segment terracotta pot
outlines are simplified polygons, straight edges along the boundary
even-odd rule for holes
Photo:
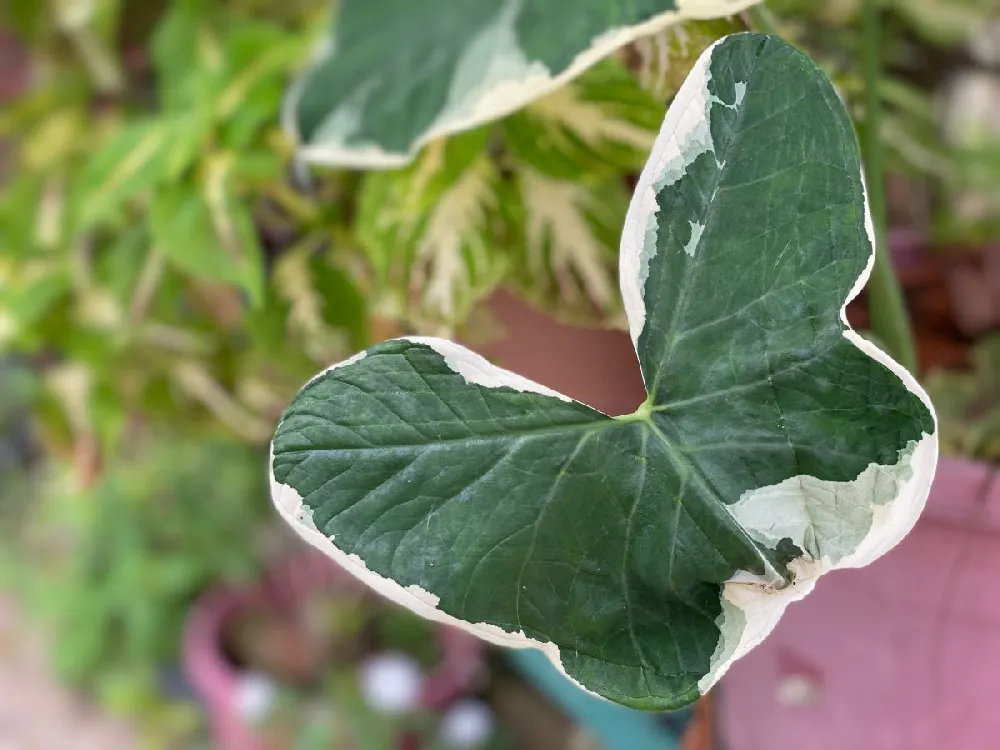
[[[191,684],[202,699],[208,713],[215,747],[221,750],[262,750],[261,739],[241,714],[240,703],[241,673],[223,654],[223,636],[228,626],[244,613],[260,607],[268,607],[287,612],[308,595],[319,592],[356,596],[374,596],[365,586],[320,554],[309,551],[279,567],[257,585],[243,589],[221,588],[211,591],[195,604],[187,620],[183,637],[182,654],[184,669]],[[473,686],[483,667],[483,647],[478,640],[457,629],[437,625],[435,631],[442,654],[442,661],[429,672],[422,687],[421,705],[434,710],[442,709]]]
[[[717,711],[714,693],[709,693],[699,700],[695,707],[694,715],[684,735],[681,745],[681,750],[712,750],[718,746],[715,728],[715,724]]]
[[[629,335],[622,331],[589,329],[560,323],[520,301],[507,292],[499,292],[488,302],[488,308],[503,330],[503,338],[480,345],[471,344],[472,348],[501,366],[556,390],[611,415],[630,414],[643,402],[646,396],[636,356]]]

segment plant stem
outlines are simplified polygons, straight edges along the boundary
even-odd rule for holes
[[[889,354],[910,371],[915,373],[917,364],[913,333],[904,298],[893,270],[886,226],[887,222],[881,140],[881,104],[879,92],[879,80],[881,76],[881,53],[880,10],[878,0],[863,0],[862,24],[866,106],[862,148],[865,162],[867,196],[875,233],[875,261],[867,288],[872,332],[885,346]]]
[[[751,27],[757,31],[768,35],[781,36],[777,23],[772,13],[763,2],[759,3],[750,7],[747,11],[747,18]]]

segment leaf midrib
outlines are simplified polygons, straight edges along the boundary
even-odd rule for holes
[[[664,451],[675,467],[685,467],[689,473],[690,479],[699,485],[702,496],[710,497],[714,501],[731,517],[729,506],[725,501],[721,493],[711,484],[699,465],[685,453],[675,448],[674,442],[670,440],[660,425],[656,424],[651,414],[643,421],[651,432],[661,440]],[[769,558],[767,550],[750,536],[742,524],[733,519],[735,527],[744,541],[747,547],[753,549],[763,566],[765,574],[770,570],[787,582],[788,578],[780,572],[777,561]]]
[[[720,494],[709,482],[695,462],[675,445],[659,425],[653,421],[653,411],[648,400],[631,414],[592,421],[506,432],[498,432],[408,443],[399,443],[365,446],[332,448],[306,447],[282,451],[285,455],[326,453],[331,454],[361,454],[391,451],[413,451],[432,450],[442,446],[517,440],[531,440],[570,433],[581,434],[581,440],[589,439],[592,435],[612,427],[638,423],[662,443],[664,451],[680,477],[686,472],[700,486],[702,495],[711,498],[728,513],[728,505]],[[746,545],[755,550],[764,567],[776,569],[775,561],[769,560],[765,552],[743,529],[741,525],[735,524]],[[422,423],[427,426],[441,423]]]

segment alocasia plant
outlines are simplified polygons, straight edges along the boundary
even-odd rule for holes
[[[419,0],[343,0],[339,5],[332,37],[320,58],[299,83],[289,101],[285,119],[303,145],[302,156],[309,161],[360,168],[401,166],[410,160],[420,146],[436,138],[466,130],[501,117],[562,86],[601,59],[634,40],[681,21],[731,15],[759,0],[578,0],[570,4],[537,0]]]
[[[426,617],[457,625],[500,645],[537,647],[582,687],[613,700],[644,709],[667,709],[693,701],[773,628],[787,604],[807,594],[823,572],[867,564],[897,543],[913,525],[925,501],[937,459],[936,423],[929,400],[910,374],[848,326],[843,310],[870,273],[874,250],[856,139],[850,120],[830,83],[808,58],[775,37],[741,33],[721,39],[702,56],[672,104],[632,200],[621,243],[620,280],[630,329],[649,397],[633,414],[613,418],[488,362],[460,345],[439,339],[415,338],[383,342],[319,374],[302,389],[281,420],[271,449],[272,494],[278,509],[301,535],[377,590]]]

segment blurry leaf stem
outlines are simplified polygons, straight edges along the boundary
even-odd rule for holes
[[[865,87],[865,125],[863,133],[862,146],[865,165],[868,200],[875,232],[876,251],[874,265],[867,287],[872,331],[886,346],[887,352],[911,372],[916,372],[917,362],[913,333],[903,294],[893,270],[888,238],[881,136],[881,105],[879,86],[882,71],[881,56],[882,49],[880,8],[877,0],[864,0],[862,10],[862,34]]]
[[[747,19],[751,28],[762,33],[770,35],[781,36],[777,23],[772,13],[763,2],[761,2],[750,7],[747,11]]]

